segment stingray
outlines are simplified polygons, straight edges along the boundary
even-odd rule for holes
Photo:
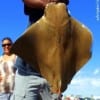
[[[17,39],[12,47],[11,52],[16,54],[23,59],[39,72],[44,78],[46,78],[50,85],[53,92],[64,92],[68,85],[71,81],[73,77],[76,73],[78,71],[84,66],[91,57],[91,53],[92,39],[91,31],[84,25],[80,22],[75,19],[69,15],[66,9],[66,5],[63,3],[49,3],[45,8],[43,16],[24,31],[22,35]]]

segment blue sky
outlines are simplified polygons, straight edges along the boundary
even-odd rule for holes
[[[92,54],[92,58],[87,62],[79,72],[78,71],[69,85],[67,89],[64,93],[64,95],[74,94],[75,95],[89,96],[93,94],[94,95],[100,96],[100,52],[99,54],[100,48],[99,44],[100,42],[100,0],[70,0],[70,3],[68,7],[72,16],[76,19],[78,20],[85,25],[91,30],[93,38]],[[27,16],[24,15],[23,10],[23,5],[22,0],[12,0],[6,1],[2,0],[0,4],[0,40],[2,40],[3,37],[8,36],[12,38],[14,42],[20,36],[26,28],[28,23],[28,21]],[[0,54],[2,54],[2,49],[0,46]],[[0,43],[1,45],[1,42]]]

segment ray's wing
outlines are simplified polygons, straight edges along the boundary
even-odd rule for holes
[[[72,18],[72,22],[73,26],[72,24],[73,32],[73,36],[74,40],[73,38],[74,44],[74,46],[75,50],[74,48],[76,55],[76,59],[75,57],[76,61],[76,71],[77,71],[83,66],[85,66],[83,65],[87,63],[86,62],[90,59],[92,55],[92,50],[91,52],[92,46],[92,32],[88,29],[90,28],[88,28],[83,24],[82,24],[78,21]]]
[[[63,90],[67,89],[68,84],[69,84],[74,76],[88,61],[91,58],[92,54],[92,50],[91,52],[92,44],[92,32],[85,26],[75,19],[71,17],[70,19],[71,23],[71,28],[72,40],[70,42],[70,46],[67,48],[66,49],[64,61],[66,62],[65,65],[64,67],[63,65],[63,72],[61,80],[62,82],[60,83],[62,83],[61,87],[61,91],[65,91]],[[67,56],[70,56],[68,59]]]
[[[11,53],[14,53],[20,57],[24,59],[23,60],[27,61],[25,62],[32,64],[30,65],[35,65],[36,63],[35,51],[34,47],[35,41],[34,43],[35,39],[34,35],[37,30],[38,30],[37,25],[37,23],[35,23],[33,24],[25,30],[25,32],[21,35],[23,36],[21,36],[16,40],[11,49]],[[37,67],[35,69],[39,71],[38,66],[34,66]]]

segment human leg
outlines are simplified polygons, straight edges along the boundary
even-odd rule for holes
[[[11,100],[41,100],[40,97],[39,91],[40,85],[40,83],[38,83],[37,78],[39,78],[32,75],[31,77],[30,75],[28,76],[19,75],[17,72],[15,79],[15,85],[13,94],[11,98]]]
[[[12,94],[8,93],[0,93],[0,100],[10,100],[10,95]]]
[[[54,99],[55,97],[57,98],[57,96],[55,96],[51,93],[50,89],[50,85],[49,87],[47,80],[40,76],[40,74],[33,70],[30,71],[30,65],[25,63],[21,58],[18,58],[16,62],[16,66],[18,66],[18,69],[15,77],[15,81],[14,92],[11,98],[11,100],[57,100],[59,99]]]
[[[59,96],[55,94],[55,95],[51,93],[50,88],[50,87],[45,79],[41,77],[37,76],[29,75],[31,76],[23,76],[17,75],[16,78],[15,83],[15,87],[13,95],[11,99],[12,100],[59,100],[58,97]]]

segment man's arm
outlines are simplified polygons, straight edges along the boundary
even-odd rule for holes
[[[46,5],[47,4],[51,2],[58,2],[60,0],[23,0],[23,1],[25,4],[26,5],[29,7],[34,8],[44,8]]]

